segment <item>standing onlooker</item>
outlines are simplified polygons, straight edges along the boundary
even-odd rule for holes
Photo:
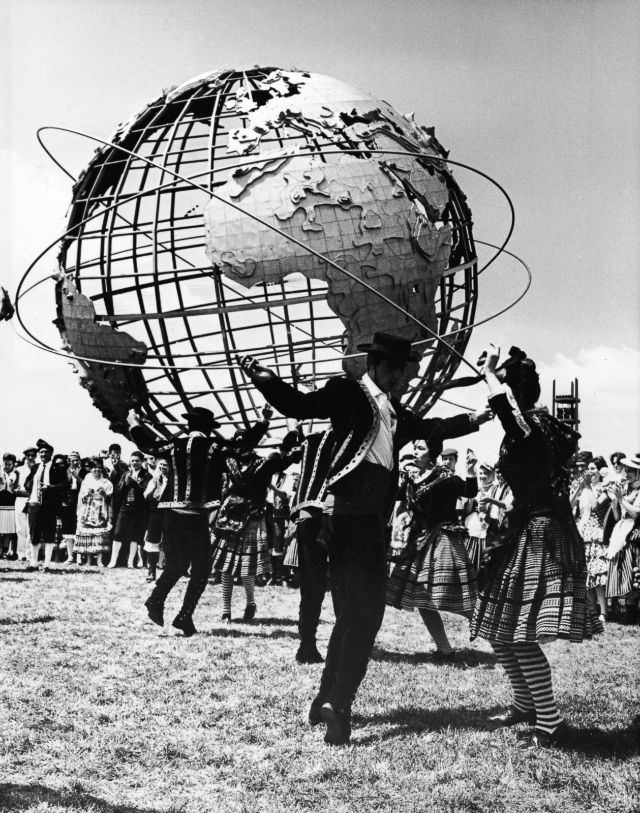
[[[124,543],[129,543],[128,563],[126,567],[131,568],[135,567],[135,561],[139,546],[143,544],[147,524],[148,508],[145,498],[145,490],[152,476],[143,467],[143,453],[136,450],[131,454],[129,470],[123,473],[114,489],[114,513],[116,517],[111,556],[108,568],[115,568],[120,551]]]
[[[37,464],[37,448],[29,447],[23,451],[24,462],[17,469],[16,498],[14,506],[17,538],[17,554],[19,559],[23,561],[28,560],[30,556],[30,538],[27,511],[27,504],[28,492],[26,488],[26,484]]]
[[[588,464],[583,476],[575,490],[571,495],[571,504],[577,508],[577,527],[584,542],[587,568],[587,590],[597,608],[602,621],[606,614],[606,601],[605,590],[609,565],[607,557],[607,546],[603,543],[604,521],[609,505],[609,498],[602,485],[600,471],[604,462],[601,458],[594,458]]]
[[[3,456],[3,470],[0,474],[0,558],[6,558],[10,560],[17,560],[17,541],[15,517],[15,505],[18,476],[15,467],[17,461],[15,455],[6,452]]]
[[[157,460],[153,457],[155,464],[152,471],[151,477],[147,484],[144,493],[148,508],[148,518],[144,544],[144,549],[147,556],[147,582],[156,582],[156,572],[160,555],[160,547],[162,540],[164,509],[159,508],[159,502],[164,499],[164,494],[168,484],[169,465],[166,460],[162,459]]]
[[[627,480],[608,485],[608,492],[612,505],[612,512],[616,520],[609,543],[607,555],[610,560],[606,591],[607,598],[618,598],[624,602],[625,611],[621,619],[621,623],[632,623],[637,618],[638,594],[633,585],[633,569],[640,565],[640,455],[623,459]]]
[[[28,492],[28,512],[31,547],[31,563],[26,569],[31,572],[37,568],[40,545],[44,544],[45,552],[44,569],[47,573],[51,562],[56,539],[56,528],[63,492],[66,487],[66,470],[60,466],[54,466],[52,461],[53,447],[40,438],[36,444],[40,461],[25,484]]]
[[[113,485],[106,476],[101,459],[95,457],[90,464],[90,470],[83,479],[79,490],[77,504],[77,524],[74,549],[77,556],[77,563],[81,564],[84,556],[88,564],[95,564],[95,557],[99,557],[99,564],[103,552],[107,547],[111,529],[111,499],[113,492]]]
[[[82,468],[80,454],[76,451],[72,451],[69,456],[69,463],[67,469],[67,487],[63,493],[61,511],[61,523],[62,539],[67,549],[67,558],[65,564],[72,564],[75,545],[75,536],[77,525],[77,509],[79,490],[85,473]]]

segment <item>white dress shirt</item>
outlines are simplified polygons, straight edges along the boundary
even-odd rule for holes
[[[42,487],[46,485],[50,485],[50,474],[52,462],[51,460],[46,463],[40,463],[36,468],[32,484],[29,500],[29,504],[42,504]]]
[[[389,470],[393,470],[393,457],[394,439],[397,422],[397,417],[390,400],[389,396],[380,389],[366,372],[361,381],[373,398],[378,408],[380,419],[378,433],[371,447],[365,457],[366,461],[378,464]]]

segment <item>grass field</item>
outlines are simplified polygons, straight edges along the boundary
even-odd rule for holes
[[[322,731],[306,724],[306,713],[322,668],[295,664],[297,593],[284,587],[258,589],[258,617],[253,624],[219,623],[220,587],[209,586],[195,620],[201,633],[190,640],[151,625],[141,609],[147,590],[142,571],[69,571],[57,574],[26,574],[19,565],[0,568],[0,811],[91,811],[95,813],[148,813],[152,811],[332,811],[445,811],[628,812],[640,810],[638,739],[640,704],[640,629],[610,624],[604,637],[581,645],[558,642],[545,649],[553,666],[559,706],[573,727],[565,750],[535,752],[518,748],[514,730],[490,730],[485,715],[509,703],[507,680],[484,642],[467,643],[466,622],[449,615],[445,620],[464,656],[456,665],[435,665],[431,660],[432,647],[417,615],[388,610],[366,678],[356,701],[352,746],[333,749],[322,744]],[[319,636],[323,652],[331,627],[327,601]],[[244,605],[242,590],[235,588],[233,613],[239,618]],[[170,620],[184,588],[181,584],[170,598],[167,615]]]

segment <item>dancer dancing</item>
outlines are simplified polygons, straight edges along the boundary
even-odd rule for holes
[[[449,641],[439,611],[455,613],[470,619],[475,603],[477,591],[476,572],[467,550],[467,531],[458,521],[457,504],[459,499],[472,499],[477,495],[476,463],[475,454],[467,453],[465,480],[457,476],[450,465],[434,465],[442,446],[441,442],[429,442],[427,452],[419,461],[425,472],[408,486],[411,520],[407,546],[391,572],[386,594],[387,606],[408,610],[418,609],[425,625],[437,647],[436,660],[445,661],[455,658],[455,652]],[[453,457],[452,450],[444,450],[442,457]]]
[[[327,725],[326,744],[344,744],[349,741],[351,730],[351,706],[364,675],[384,613],[386,584],[386,526],[397,488],[397,466],[399,449],[412,439],[421,438],[434,440],[464,435],[476,430],[479,422],[490,415],[460,415],[446,419],[419,419],[388,394],[418,366],[409,341],[387,333],[376,333],[372,342],[357,348],[367,353],[367,372],[360,381],[341,377],[330,378],[321,389],[307,393],[299,392],[249,356],[240,359],[243,369],[255,385],[275,408],[288,417],[330,419],[336,443],[326,484],[334,496],[329,552],[330,575],[337,611],[318,694],[311,705],[309,719],[312,724],[323,722]]]
[[[301,458],[299,450],[291,450],[288,454],[276,453],[266,458],[259,457],[253,450],[253,443],[247,445],[247,430],[242,430],[241,435],[236,434],[234,443],[237,448],[236,457],[229,457],[226,462],[228,487],[213,529],[216,545],[213,556],[213,568],[221,574],[222,594],[223,603],[221,621],[231,621],[231,604],[234,578],[240,578],[245,589],[246,604],[243,616],[243,621],[251,621],[255,616],[257,608],[254,595],[256,577],[270,573],[270,559],[265,518],[267,490],[274,474],[283,471]],[[267,406],[262,414],[271,415],[271,409]]]
[[[168,595],[179,580],[189,570],[189,580],[181,609],[171,624],[189,637],[197,632],[192,618],[211,571],[212,559],[209,526],[209,512],[219,506],[227,452],[225,444],[218,438],[210,438],[211,432],[219,426],[210,410],[197,406],[182,416],[187,420],[188,436],[175,438],[169,442],[156,440],[142,425],[134,411],[129,412],[130,433],[134,443],[146,452],[169,459],[171,467],[171,484],[166,495],[169,499],[158,504],[159,509],[166,509],[163,528],[166,561],[164,569],[145,605],[150,619],[160,626],[164,626],[164,604]],[[247,430],[256,443],[266,433],[266,422],[262,422]]]
[[[489,403],[506,432],[500,449],[499,468],[513,490],[514,506],[508,516],[508,531],[501,546],[495,548],[471,621],[471,638],[482,637],[490,642],[511,683],[514,694],[513,704],[507,712],[490,718],[495,723],[508,726],[521,722],[533,723],[536,727],[523,738],[524,745],[543,747],[561,740],[563,723],[554,698],[550,666],[541,648],[541,643],[558,638],[579,642],[603,630],[599,619],[592,614],[586,599],[586,568],[583,542],[578,533],[569,502],[570,459],[576,448],[578,434],[535,405],[541,391],[535,365],[519,348],[511,348],[508,360],[498,368],[499,350],[491,345],[484,358],[483,372],[490,394]]]

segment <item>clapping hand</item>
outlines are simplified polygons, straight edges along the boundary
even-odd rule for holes
[[[466,461],[467,475],[471,477],[471,476],[475,476],[476,472],[477,457],[472,449],[467,449],[466,456]]]
[[[262,409],[262,417],[265,422],[269,422],[273,414],[273,408],[269,404],[265,404]]]

